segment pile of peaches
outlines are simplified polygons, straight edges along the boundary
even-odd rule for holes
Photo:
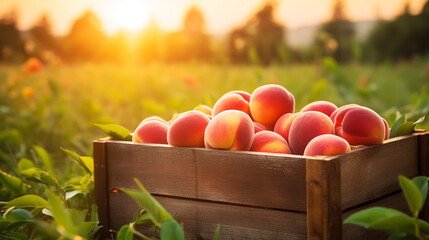
[[[307,104],[300,112],[295,112],[295,100],[293,95],[281,85],[269,84],[256,88],[252,94],[242,91],[232,91],[225,94],[218,100],[212,108],[205,105],[201,105],[190,111],[178,114],[169,123],[160,117],[154,116],[144,119],[134,131],[132,141],[140,143],[148,143],[167,144],[177,147],[203,147],[211,149],[251,151],[301,155],[308,156],[327,156],[346,153],[355,145],[369,145],[382,144],[384,140],[389,139],[389,127],[386,121],[371,109],[355,104],[346,105],[339,107],[328,101],[318,101]]]

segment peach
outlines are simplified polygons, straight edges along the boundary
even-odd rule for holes
[[[385,136],[384,140],[386,140],[390,138],[390,130],[389,126],[387,122],[383,117],[382,120],[385,127]]]
[[[377,113],[370,109],[365,107],[357,106],[353,106],[351,107],[345,108],[338,112],[335,118],[334,122],[335,130],[335,134],[343,138],[348,141],[352,145],[370,145],[381,144],[385,138],[385,126],[381,117]]]
[[[203,113],[211,116],[212,114],[212,108],[210,108],[210,107],[206,105],[201,104],[199,105],[192,110],[194,110],[199,111]]]
[[[264,125],[269,129],[272,130],[278,118],[287,113],[293,113],[295,106],[295,100],[292,94],[283,87],[279,85],[275,84],[269,84],[259,87],[252,93],[249,104],[250,110],[251,115],[254,121],[258,122]]]
[[[304,153],[305,148],[310,141],[317,136],[324,134],[334,134],[334,129],[333,124],[330,118],[325,114],[320,112],[314,111],[310,111],[308,112],[303,112],[298,115],[292,123],[290,130],[288,139],[289,145],[293,153],[301,155]]]
[[[238,94],[244,98],[247,102],[249,102],[251,97],[251,96],[252,95],[247,92],[239,90],[235,90],[228,93],[233,93]]]
[[[285,114],[278,119],[274,127],[274,132],[278,133],[279,134],[287,141],[288,141],[289,134],[291,125],[294,120],[299,114],[300,113],[289,113]]]
[[[346,104],[348,105],[344,105],[338,108],[333,112],[332,113],[330,116],[331,119],[334,124],[334,122],[335,118],[339,111],[340,111],[346,108],[352,107],[359,106],[358,104]]]
[[[221,112],[227,110],[239,110],[249,115],[250,117],[249,103],[242,95],[234,92],[230,92],[225,94],[214,104],[212,116],[215,116]]]
[[[151,117],[144,120],[140,123],[136,129],[133,134],[132,141],[138,143],[150,143],[167,144],[167,132],[169,127],[166,121],[158,117]]]
[[[167,138],[168,143],[173,146],[184,147],[204,147],[204,133],[207,126],[210,121],[209,117],[205,114],[199,111],[192,110],[187,112],[183,113],[172,122],[168,129]]]
[[[265,130],[267,130],[267,128],[263,125],[257,122],[253,122],[254,126],[254,131],[255,133]]]
[[[283,137],[276,133],[271,131],[264,130],[259,132],[254,135],[254,138],[250,151],[264,152],[277,153],[291,154],[292,153],[287,142],[286,141]]]
[[[221,112],[212,118],[205,131],[205,144],[206,148],[213,149],[241,150],[245,151],[249,150],[252,144],[254,136],[254,126],[251,118],[245,113],[241,111],[235,110],[228,110]]]
[[[301,112],[314,111],[322,112],[328,116],[330,116],[338,107],[334,104],[330,102],[326,101],[316,101],[304,106],[301,110]]]
[[[328,156],[347,153],[351,150],[349,143],[344,139],[338,136],[331,134],[324,134],[316,137],[311,140],[307,145],[304,151],[304,156]]]

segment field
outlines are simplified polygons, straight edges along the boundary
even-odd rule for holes
[[[94,64],[54,65],[44,66],[40,71],[30,72],[21,66],[0,65],[0,166],[3,171],[10,173],[14,172],[13,168],[24,158],[37,159],[44,163],[35,165],[58,179],[58,183],[53,188],[59,187],[64,189],[70,186],[70,180],[84,175],[59,147],[65,148],[86,156],[92,156],[92,141],[106,135],[93,124],[97,123],[114,123],[119,124],[133,131],[140,121],[152,115],[157,115],[168,120],[176,113],[190,110],[200,104],[212,106],[221,95],[231,90],[242,90],[251,92],[260,85],[273,83],[283,85],[294,95],[296,102],[296,111],[314,100],[328,100],[339,106],[349,103],[357,103],[371,108],[387,119],[390,125],[394,122],[397,111],[408,114],[409,118],[415,120],[429,112],[429,68],[428,61],[418,60],[408,63],[378,65],[377,67],[355,64],[340,66],[332,59],[327,58],[319,63],[311,65],[282,65],[266,67],[238,65],[182,64],[170,65],[160,64],[140,65]],[[77,205],[83,208],[90,208],[92,203],[91,187],[79,191],[86,193]],[[3,181],[0,193],[1,201],[7,201],[21,194],[10,194]],[[39,149],[46,149],[46,153],[52,161],[52,169],[47,169],[43,151]],[[425,120],[418,128],[429,129],[429,121]],[[79,187],[89,187],[91,183],[80,183]],[[39,194],[45,189],[39,187]]]

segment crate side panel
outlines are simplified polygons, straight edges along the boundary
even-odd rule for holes
[[[352,214],[365,209],[372,207],[383,207],[392,208],[403,212],[408,215],[409,211],[408,206],[402,192],[397,192],[395,193],[383,198],[376,201],[365,204],[357,208],[344,212],[342,216],[343,221]],[[357,225],[351,224],[343,224],[343,239],[357,240],[361,240],[365,239],[370,240],[387,239],[386,233],[379,231],[364,228]]]
[[[375,199],[393,192],[399,189],[398,179],[398,175],[402,174],[408,177],[415,177],[418,173],[418,147],[417,136],[412,135],[404,137],[400,137],[394,140],[389,141],[382,145],[378,145],[356,150],[347,154],[340,156],[341,168],[341,183],[342,209],[345,209]]]
[[[262,239],[302,239],[306,239],[306,214],[286,211],[272,210],[235,205],[187,199],[173,198],[162,196],[154,196],[179,222],[183,223],[186,236],[192,239],[214,239],[216,229],[219,224],[220,228],[220,239]],[[136,203],[122,193],[110,193],[111,227],[117,231],[122,225],[130,222],[132,218],[132,214],[138,210]]]
[[[260,206],[269,208],[290,210],[306,212],[305,159],[288,156],[261,154],[245,154],[228,151],[206,151],[206,152],[196,152],[197,158],[198,198],[226,202],[242,204],[252,206]]]
[[[194,155],[192,149],[140,144],[132,144],[113,142],[108,142],[106,152],[108,168],[108,185],[109,189],[116,188],[137,188],[133,179],[138,178],[151,193],[196,198],[196,186],[195,163]]]

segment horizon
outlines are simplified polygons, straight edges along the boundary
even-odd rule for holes
[[[229,2],[225,0],[215,2],[206,0],[189,0],[156,2],[151,0],[126,0],[122,1],[112,0],[81,0],[57,2],[53,0],[42,0],[37,2],[25,0],[2,0],[0,4],[0,16],[14,9],[18,15],[18,28],[22,31],[28,30],[43,14],[47,14],[51,22],[53,34],[59,36],[66,35],[69,31],[72,23],[86,11],[91,10],[98,16],[103,26],[103,31],[110,36],[122,31],[133,32],[142,31],[153,18],[163,31],[175,31],[181,28],[183,16],[190,7],[195,5],[201,10],[205,19],[207,33],[215,35],[227,34],[231,29],[243,25],[250,16],[266,2],[265,0],[243,0]],[[331,14],[332,3],[336,0],[322,0],[315,3],[310,0],[304,0],[298,3],[291,1],[276,1],[277,5],[275,19],[282,24],[289,30],[298,29],[304,27],[318,25],[328,20]],[[392,19],[403,11],[404,6],[408,1],[412,15],[418,13],[426,0],[413,0],[409,1],[403,0],[366,0],[360,1],[350,0],[345,2],[345,13],[352,22],[373,21],[379,19]],[[164,4],[170,3],[169,8]],[[301,14],[304,10],[308,14]]]

